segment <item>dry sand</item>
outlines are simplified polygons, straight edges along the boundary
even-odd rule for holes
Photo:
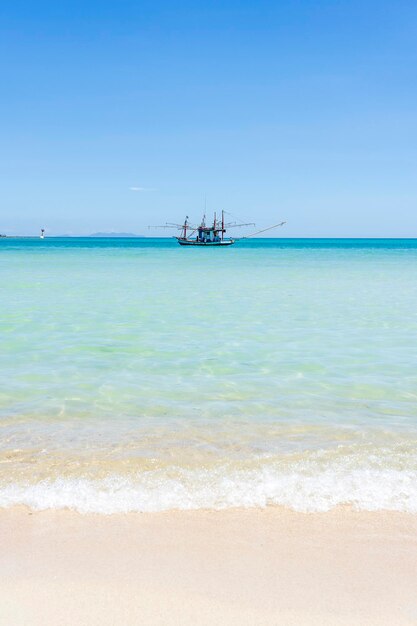
[[[417,625],[417,516],[395,513],[363,513],[342,509],[323,514],[301,514],[281,509],[180,512],[104,516],[78,514],[67,511],[32,513],[24,507],[0,512],[0,623],[8,626],[19,625],[177,625],[311,625]]]

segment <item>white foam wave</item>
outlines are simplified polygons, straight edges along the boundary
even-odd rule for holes
[[[328,511],[338,505],[349,504],[358,509],[370,511],[389,510],[417,513],[417,472],[388,469],[364,469],[337,471],[333,468],[310,475],[300,472],[283,473],[269,467],[250,471],[200,470],[178,470],[174,477],[169,477],[161,471],[153,471],[142,474],[133,479],[120,476],[112,476],[102,480],[92,480],[81,478],[62,478],[30,484],[9,484],[0,488],[0,507],[9,507],[15,505],[26,505],[35,510],[58,509],[69,508],[83,513],[94,512],[104,514],[123,512],[151,512],[171,510],[220,509],[236,507],[264,507],[268,505],[281,505],[303,512]]]

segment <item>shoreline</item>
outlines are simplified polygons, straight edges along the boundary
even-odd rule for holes
[[[407,625],[417,623],[417,514],[383,511],[367,512],[341,507],[325,513],[299,513],[283,508],[176,511],[153,513],[82,514],[66,510],[34,511],[21,506],[0,510],[0,531],[4,546],[0,554],[0,622],[12,625],[69,624],[229,624],[332,625]]]

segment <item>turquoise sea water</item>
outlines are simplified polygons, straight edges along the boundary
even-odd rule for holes
[[[82,511],[112,512],[282,504],[298,510],[326,510],[345,502],[366,510],[389,509],[417,512],[417,240],[252,240],[221,249],[184,249],[171,239],[67,239],[0,239],[0,507],[23,503],[36,509],[70,507]]]

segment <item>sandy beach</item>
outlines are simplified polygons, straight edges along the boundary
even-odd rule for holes
[[[354,625],[411,625],[417,623],[417,516],[398,513],[358,512],[342,508],[326,513],[303,514],[273,507],[264,509],[156,513],[152,514],[82,515],[68,511],[33,512],[23,507],[1,511],[0,524],[2,547],[0,555],[0,623],[9,625],[82,624],[207,624]]]

